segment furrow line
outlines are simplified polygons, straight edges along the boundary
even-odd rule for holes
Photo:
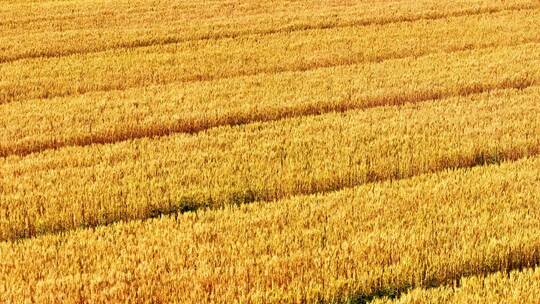
[[[173,126],[166,128],[160,125],[155,125],[148,127],[140,127],[136,126],[129,129],[116,129],[114,134],[91,134],[85,137],[64,141],[54,140],[32,147],[0,148],[0,157],[18,156],[23,157],[35,153],[68,147],[112,144],[129,140],[145,138],[156,138],[168,136],[179,133],[194,134],[214,128],[226,126],[239,126],[253,123],[268,122],[298,117],[321,115],[332,112],[337,113],[388,106],[397,106],[411,103],[418,103],[456,97],[466,97],[471,95],[489,92],[494,90],[515,89],[521,90],[534,86],[540,85],[540,79],[532,79],[522,78],[500,82],[495,84],[479,85],[468,85],[455,90],[447,90],[443,88],[435,91],[430,90],[410,92],[404,95],[382,95],[376,98],[355,100],[343,100],[338,103],[325,103],[300,105],[284,108],[279,111],[269,112],[262,110],[250,113],[238,112],[233,115],[225,116],[215,120],[203,120],[198,123],[186,121],[181,122]]]
[[[508,152],[503,151],[498,154],[492,154],[481,152],[474,156],[471,161],[463,163],[454,163],[442,161],[442,165],[436,169],[405,175],[401,175],[396,172],[390,176],[384,176],[374,171],[368,173],[367,179],[360,183],[350,181],[337,185],[318,185],[318,191],[306,191],[294,193],[287,195],[275,196],[271,198],[263,198],[256,199],[256,193],[244,193],[239,195],[248,195],[245,197],[239,197],[239,201],[234,202],[224,205],[214,206],[206,202],[198,202],[184,201],[181,205],[158,207],[150,210],[146,216],[142,217],[132,217],[91,224],[82,224],[76,227],[65,229],[64,228],[54,229],[37,233],[24,234],[11,238],[0,238],[0,242],[9,241],[21,241],[36,238],[46,235],[65,234],[78,229],[92,229],[110,226],[120,222],[124,223],[132,221],[148,220],[165,216],[178,215],[188,212],[195,212],[203,210],[221,210],[235,206],[239,206],[256,203],[271,203],[277,201],[290,199],[296,197],[328,194],[354,188],[362,185],[392,181],[396,182],[402,180],[412,179],[418,176],[435,174],[447,171],[458,170],[465,170],[484,166],[499,165],[502,163],[509,163],[528,158],[535,157],[540,155],[540,145],[527,149],[527,153],[521,153]],[[385,291],[378,291],[372,294],[359,294],[357,299],[373,299]],[[457,279],[464,275],[458,275],[447,281],[438,283],[434,286],[439,286]],[[401,286],[390,289],[399,292],[408,290],[407,286]]]
[[[509,252],[503,257],[504,260],[502,269],[499,265],[487,265],[481,269],[472,269],[464,268],[454,273],[449,277],[442,280],[437,279],[435,276],[431,277],[428,276],[424,278],[425,283],[413,285],[409,284],[398,286],[387,287],[380,289],[368,294],[361,293],[348,297],[346,303],[355,304],[367,304],[379,300],[393,300],[397,301],[403,296],[414,289],[422,289],[423,291],[435,289],[442,287],[452,287],[456,289],[460,288],[463,280],[479,276],[484,277],[499,273],[508,276],[513,272],[521,272],[527,269],[532,269],[540,266],[540,250],[533,251],[531,255],[526,257],[520,258],[520,250],[514,249],[514,251]]]
[[[495,8],[491,7],[487,8],[466,9],[447,13],[441,13],[433,12],[423,15],[411,16],[389,17],[381,20],[377,19],[373,19],[361,20],[338,23],[334,21],[330,21],[319,24],[308,24],[290,25],[285,27],[262,30],[242,30],[234,32],[216,33],[207,33],[194,38],[187,38],[169,37],[161,39],[157,41],[155,39],[132,41],[111,46],[89,50],[85,50],[67,51],[58,55],[55,50],[47,50],[40,52],[11,57],[0,57],[0,64],[6,64],[22,60],[57,58],[67,57],[73,55],[95,54],[106,51],[128,49],[133,49],[156,46],[161,46],[182,43],[212,40],[234,39],[251,35],[264,36],[282,33],[288,33],[305,31],[310,30],[321,30],[337,28],[358,27],[384,25],[399,23],[412,22],[424,20],[435,20],[456,17],[471,16],[496,13],[500,12],[511,11],[534,10],[540,7],[536,4],[529,4],[503,8]]]
[[[159,80],[151,83],[143,84],[112,84],[77,88],[76,93],[72,92],[61,93],[55,92],[38,97],[38,99],[49,100],[53,98],[78,96],[89,93],[117,91],[140,88],[157,85],[200,83],[248,77],[252,77],[260,75],[277,75],[285,73],[306,72],[323,69],[381,63],[394,60],[411,59],[417,59],[440,53],[445,54],[450,54],[500,48],[498,45],[486,44],[472,48],[469,46],[456,47],[448,50],[440,50],[433,52],[419,52],[415,54],[402,54],[379,57],[364,59],[351,59],[341,58],[337,63],[331,60],[306,62],[301,65],[292,68],[275,66],[268,68],[262,68],[252,71],[240,71],[226,75],[197,74],[185,76],[178,79],[166,80]],[[516,43],[509,43],[503,46],[506,48],[540,43],[539,38],[528,38]],[[8,96],[4,100],[0,99],[0,105],[15,102],[23,102],[28,99],[16,99],[15,96]]]
[[[400,179],[446,169],[471,167],[537,155],[540,149],[538,99],[540,88],[532,87],[522,90],[510,89],[464,97],[455,97],[422,106],[410,104],[399,107],[376,108],[371,111],[355,111],[289,119],[283,121],[251,124],[235,128],[223,127],[193,135],[174,135],[157,139],[141,139],[113,144],[88,147],[70,147],[20,158],[15,157],[0,159],[0,169],[4,172],[0,179],[0,238],[5,240],[32,236],[48,232],[68,230],[83,226],[96,226],[122,220],[141,219],[189,210],[213,208],[259,201],[271,201],[296,195],[324,192],[380,181]]]
[[[198,303],[209,294],[208,279],[212,282],[211,292],[214,298],[230,302],[278,303],[289,302],[323,303],[368,302],[368,295],[393,296],[398,289],[435,286],[475,274],[487,274],[497,270],[506,273],[510,270],[537,265],[540,257],[538,229],[540,191],[537,186],[540,158],[536,157],[510,163],[420,176],[407,180],[365,185],[325,195],[299,196],[274,204],[258,203],[244,206],[164,217],[153,220],[123,222],[111,226],[84,229],[27,240],[0,243],[0,278],[1,300],[9,302],[23,302],[30,298],[41,304],[52,291],[71,303],[82,300],[96,302],[106,296],[109,302],[125,300],[125,294],[135,294],[146,281],[154,282],[156,287],[150,293],[137,293],[137,301],[154,299],[157,293],[164,302]],[[113,292],[119,277],[124,279],[127,272],[129,276],[119,292]],[[140,260],[149,261],[142,268]],[[462,279],[464,287],[469,279]]]
[[[417,304],[438,303],[446,303],[450,304],[465,303],[483,303],[488,304],[495,303],[518,304],[526,304],[524,303],[536,304],[538,301],[537,295],[540,289],[540,268],[537,262],[531,259],[530,267],[521,267],[508,271],[498,271],[483,275],[465,276],[452,284],[446,284],[435,288],[425,287],[419,287],[412,289],[405,293],[399,295],[399,297],[385,297],[375,299],[369,303],[378,304],[398,304],[413,303]],[[535,259],[538,251],[538,247],[534,246],[533,253]],[[523,252],[516,252],[517,255],[524,254],[528,254]]]

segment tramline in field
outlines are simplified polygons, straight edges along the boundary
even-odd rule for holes
[[[5,0],[0,3],[0,303],[472,303],[538,303],[540,255],[540,41],[540,5],[539,1],[331,0],[208,0],[108,1],[86,0]]]

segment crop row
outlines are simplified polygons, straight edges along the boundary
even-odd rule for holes
[[[319,69],[311,71],[268,74],[215,81],[163,86],[88,94],[80,96],[31,101],[0,105],[0,156],[22,155],[65,146],[110,143],[137,138],[160,136],[183,132],[190,133],[224,125],[233,125],[261,121],[269,121],[298,116],[417,102],[453,96],[460,96],[502,88],[521,88],[540,83],[540,49],[538,44],[527,44],[521,46],[425,56],[417,59],[407,58],[366,65],[358,65]]]
[[[416,57],[432,53],[461,51],[476,48],[502,47],[538,41],[540,34],[537,21],[540,17],[540,9],[497,13],[474,18],[464,17],[408,23],[399,23],[382,26],[343,28],[248,36],[241,39],[225,39],[217,41],[196,41],[176,44],[152,46],[134,49],[111,50],[97,54],[83,54],[65,57],[18,61],[0,65],[0,104],[14,101],[80,94],[94,91],[115,90],[176,82],[205,81],[265,73],[308,70],[316,68],[376,62],[395,58]],[[529,49],[537,49],[537,45],[530,45]]]
[[[401,1],[397,3],[384,1],[364,3],[353,3],[341,1],[313,1],[289,2],[279,1],[249,2],[245,1],[241,6],[221,1],[212,2],[172,3],[166,1],[158,3],[149,3],[145,1],[115,2],[109,5],[95,1],[78,2],[75,11],[71,3],[49,2],[7,6],[0,14],[0,62],[29,58],[65,56],[72,54],[103,51],[109,49],[138,47],[159,44],[167,44],[200,39],[219,39],[256,34],[266,34],[314,29],[387,23],[490,13],[508,10],[518,10],[538,7],[537,3],[521,0],[499,3],[482,0],[440,3],[440,1],[427,0],[411,2]]]
[[[192,28],[195,21],[203,25],[214,22],[223,22],[228,17],[232,23],[237,23],[245,17],[264,17],[270,15],[277,17],[286,15],[290,18],[298,14],[319,14],[325,10],[330,10],[334,13],[339,9],[347,11],[357,9],[360,14],[365,15],[374,10],[380,11],[384,8],[393,7],[383,2],[369,3],[353,3],[341,0],[331,1],[310,0],[306,1],[259,1],[243,0],[241,4],[226,0],[210,1],[173,1],[167,0],[153,3],[139,0],[131,1],[121,0],[109,3],[93,0],[86,0],[75,3],[56,1],[41,1],[13,3],[4,5],[0,13],[1,20],[0,27],[6,35],[21,32],[31,33],[36,32],[78,31],[87,28],[95,30],[123,27],[134,29],[146,26],[171,24],[172,21],[180,21]],[[489,5],[489,1],[475,0],[468,4],[446,4],[450,8],[470,8],[481,7],[497,9],[505,9],[531,5],[530,1],[514,1],[510,3]],[[420,3],[419,7],[434,8],[434,0],[427,0]]]
[[[468,277],[462,279],[450,286],[444,286],[437,288],[425,289],[421,288],[415,289],[400,297],[398,300],[378,299],[370,303],[373,304],[400,304],[413,303],[417,304],[428,303],[453,303],[457,304],[464,303],[491,304],[495,303],[516,304],[534,304],[538,303],[538,295],[540,292],[540,267],[508,272],[498,272],[493,274]]]
[[[506,90],[465,97],[456,97],[434,103],[414,104],[398,107],[384,107],[375,109],[297,118],[267,123],[258,123],[237,127],[223,127],[192,135],[180,134],[158,138],[146,138],[113,144],[66,148],[27,156],[0,159],[0,239],[9,239],[74,228],[80,226],[93,226],[121,220],[146,218],[165,213],[208,207],[212,208],[261,200],[269,201],[297,194],[322,192],[374,181],[402,178],[452,167],[467,167],[537,154],[540,148],[540,112],[538,108],[540,87],[532,87],[524,90]]]
[[[21,241],[0,243],[0,301],[45,303],[109,303],[113,302],[194,303],[231,303],[236,302],[265,303],[313,303],[323,300],[330,302],[348,299],[363,300],[416,287],[430,287],[453,283],[464,275],[480,275],[532,266],[540,262],[540,236],[538,232],[540,220],[540,157],[510,163],[449,171],[393,182],[375,183],[324,195],[304,196],[268,203],[259,203],[216,210],[194,212],[144,221],[131,221],[93,229],[82,229],[58,235],[48,235]]]

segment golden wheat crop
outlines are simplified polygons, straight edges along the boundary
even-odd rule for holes
[[[415,0],[155,0],[68,0],[3,0],[0,5],[0,303],[535,303],[540,259],[540,4],[532,0]]]
[[[22,59],[65,56],[117,49],[170,44],[198,40],[232,38],[256,34],[269,34],[304,30],[394,23],[406,21],[437,19],[455,16],[468,16],[506,11],[536,8],[537,4],[527,0],[516,0],[501,2],[478,0],[441,2],[432,0],[413,1],[401,1],[397,3],[385,1],[370,2],[326,1],[243,1],[242,5],[217,1],[212,3],[192,2],[180,2],[172,4],[167,1],[158,2],[138,1],[115,1],[112,7],[97,1],[79,1],[75,10],[71,2],[41,2],[4,4],[4,9],[0,13],[0,32],[10,35],[0,36],[0,43],[3,47],[0,53],[0,62],[8,62]]]
[[[393,107],[293,119],[240,127],[225,127],[192,136],[181,134],[155,139],[140,139],[104,146],[70,147],[22,158],[16,157],[0,160],[3,175],[0,179],[1,238],[5,239],[89,225],[103,224],[122,219],[146,218],[157,214],[192,208],[213,207],[259,200],[271,200],[296,194],[326,191],[372,181],[401,178],[451,167],[466,167],[492,161],[517,158],[538,153],[540,146],[540,114],[538,110],[539,88],[534,87],[521,91],[509,90],[466,97],[457,97],[420,106]]]
[[[540,236],[537,232],[540,218],[540,157],[510,163],[425,175],[396,182],[374,183],[333,193],[288,199],[270,204],[262,203],[167,217],[146,221],[132,221],[94,229],[84,229],[60,235],[49,235],[19,242],[0,244],[0,300],[19,302],[32,298],[38,302],[46,302],[53,296],[65,303],[88,302],[152,302],[171,303],[230,302],[284,303],[344,300],[348,298],[366,299],[375,294],[453,282],[463,275],[503,271],[535,264],[540,260]]]
[[[414,303],[418,304],[425,303],[480,303],[491,304],[495,303],[516,304],[534,304],[538,303],[538,295],[540,292],[540,268],[536,267],[531,269],[526,269],[522,271],[498,272],[493,274],[469,277],[464,278],[452,286],[446,286],[430,289],[425,289],[419,288],[411,291],[404,295],[398,300],[378,299],[372,302],[372,304],[397,304]]]
[[[415,57],[441,51],[451,51],[540,42],[540,31],[537,25],[540,14],[538,9],[485,15],[471,20],[464,17],[412,23],[402,23],[361,28],[351,27],[321,30],[311,30],[292,33],[280,33],[272,35],[256,35],[234,39],[225,39],[217,41],[200,41],[107,51],[96,54],[78,54],[64,57],[17,61],[0,65],[0,101],[6,102],[78,94],[95,91],[117,90],[148,85],[190,81],[204,81],[264,73],[273,73],[287,71],[301,71],[322,67],[378,61],[390,58]],[[530,48],[539,48],[533,43]],[[429,30],[431,35],[425,35]]]
[[[222,125],[231,125],[250,122],[275,120],[281,118],[366,108],[385,105],[397,105],[453,96],[461,96],[501,88],[521,88],[540,83],[540,44],[526,44],[507,48],[460,52],[452,54],[435,54],[416,59],[410,58],[391,60],[379,63],[319,69],[307,72],[292,72],[276,74],[266,74],[215,81],[108,92],[72,97],[30,101],[0,105],[0,156],[15,154],[21,155],[69,145],[85,145],[95,143],[112,143],[128,139],[165,135],[178,132],[194,132]]]

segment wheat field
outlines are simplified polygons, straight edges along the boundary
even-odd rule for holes
[[[0,303],[446,303],[540,303],[540,2],[533,0],[279,0],[266,1],[244,0],[0,0]]]

